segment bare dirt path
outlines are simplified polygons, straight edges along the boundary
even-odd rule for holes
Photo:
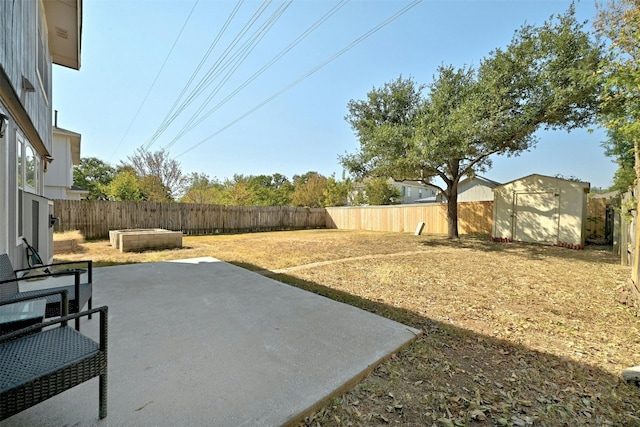
[[[265,269],[256,271],[255,272],[262,275],[277,274],[283,274],[296,271],[313,268],[322,267],[327,265],[357,261],[384,258],[388,258],[398,256],[406,256],[415,255],[424,251],[407,251],[403,252],[386,254],[376,254],[353,257],[324,261],[316,262],[285,268],[270,270]]]

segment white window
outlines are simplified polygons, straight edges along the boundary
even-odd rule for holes
[[[35,152],[30,144],[25,144],[24,172],[24,188],[29,191],[33,193],[37,193],[37,186],[38,182],[37,178],[36,157],[37,159]]]
[[[410,198],[411,198],[411,187],[407,187],[407,197]]]
[[[17,188],[35,194],[41,194],[41,172],[42,166],[40,157],[31,144],[18,132],[16,138],[17,144],[16,148],[17,160]]]

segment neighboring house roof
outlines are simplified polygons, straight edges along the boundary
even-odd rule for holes
[[[91,192],[90,191],[74,185],[68,190],[70,191],[78,193],[83,193],[87,194]]]
[[[43,2],[45,10],[46,20],[49,36],[48,35],[49,49],[53,63],[77,70],[80,69],[81,36],[82,32],[82,0],[48,0]]]
[[[468,178],[470,177],[464,179],[459,182],[459,187],[464,186],[468,183],[475,181],[478,182],[478,181],[484,184],[489,187],[493,188],[502,184],[500,183],[481,176],[476,176],[472,178]]]
[[[53,129],[53,135],[62,135],[68,137],[70,144],[72,163],[74,165],[79,165],[81,160],[80,154],[81,140],[81,134],[68,130],[54,126]]]
[[[433,187],[432,185],[423,183],[424,182],[413,180],[393,180],[394,183],[400,184],[411,185],[430,188]]]
[[[435,203],[440,201],[437,198],[437,196],[430,196],[432,197],[427,197],[415,200],[416,203]]]
[[[420,181],[412,180],[396,180],[390,177],[387,181],[393,184],[404,185],[410,185],[419,187],[432,188],[436,188],[430,184],[426,184]],[[367,177],[354,183],[354,187],[361,187],[365,185],[363,184],[373,178]]]

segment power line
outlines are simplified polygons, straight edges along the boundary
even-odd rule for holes
[[[196,148],[248,116],[275,99],[313,74],[358,44],[378,31],[421,2],[423,0],[415,0],[384,21],[355,40],[344,48],[328,58],[317,66],[313,68],[303,75],[271,96],[243,114],[228,124],[176,156],[177,158]]]
[[[116,146],[110,157],[111,159],[116,152],[117,152],[120,146],[128,134],[133,124],[137,118],[142,108],[146,102],[159,77],[163,70],[176,45],[182,34],[194,11],[197,5],[199,0],[195,0],[194,4],[190,11],[172,45],[172,46],[164,60],[151,85],[147,91],[145,96],[142,102],[138,108],[134,116],[128,126],[124,134]]]
[[[229,69],[213,90],[207,97],[179,132],[164,148],[167,150],[183,135],[207,117],[197,119],[200,114],[219,92],[226,83],[273,26],[293,1],[289,0],[282,4],[260,28],[256,30],[252,36],[247,40],[220,70],[216,73],[216,76],[212,76],[209,84],[226,69]],[[193,123],[197,120],[197,123]]]
[[[210,55],[230,23],[237,13],[243,1],[241,0],[236,6],[222,28],[221,29],[205,55],[169,111],[162,123],[153,135],[144,145],[148,149],[180,114],[189,105],[194,101],[197,97],[211,82],[211,75],[217,70],[220,65],[256,21],[264,12],[268,7],[272,0],[265,0],[259,8],[254,13],[250,19],[235,37],[229,45],[205,75],[182,103],[178,107],[178,104],[200,70],[206,60]]]
[[[296,39],[281,51],[255,73],[215,106],[188,127],[184,127],[164,148],[169,149],[183,136],[202,122],[241,91],[286,54],[315,30],[341,8],[351,0],[342,0],[337,4],[318,20],[297,37]]]

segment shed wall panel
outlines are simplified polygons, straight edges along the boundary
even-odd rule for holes
[[[563,243],[574,245],[583,245],[586,238],[586,216],[587,194],[590,184],[534,174],[494,188],[494,216],[493,237],[500,238],[509,238],[515,240],[550,244]]]

